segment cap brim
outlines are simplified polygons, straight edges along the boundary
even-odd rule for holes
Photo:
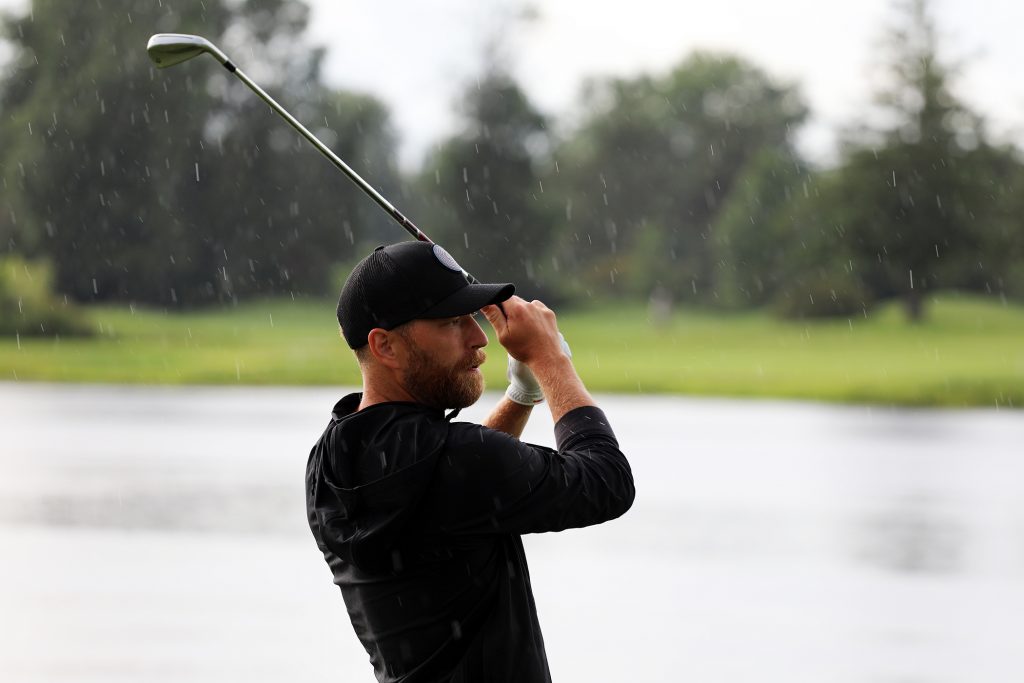
[[[467,285],[429,309],[415,317],[420,318],[439,318],[469,314],[477,311],[486,305],[497,304],[510,298],[515,293],[515,286],[510,283],[502,283],[487,284],[477,283]]]

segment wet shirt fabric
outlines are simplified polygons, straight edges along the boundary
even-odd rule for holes
[[[631,470],[601,409],[585,406],[567,413],[555,426],[557,450],[526,443],[500,432],[476,424],[448,421],[442,411],[411,403],[383,403],[356,412],[361,394],[350,394],[336,404],[331,422],[309,455],[306,477],[307,514],[310,527],[342,593],[353,626],[381,683],[545,681],[551,680],[520,535],[593,525],[615,518],[630,508],[634,495]]]

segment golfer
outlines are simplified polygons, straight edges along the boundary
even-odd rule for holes
[[[597,407],[575,371],[551,311],[543,303],[515,298],[512,284],[469,284],[460,266],[440,247],[426,242],[405,242],[378,248],[356,266],[342,289],[337,312],[343,337],[357,355],[364,391],[346,396],[335,405],[331,421],[310,454],[306,475],[307,514],[311,530],[340,588],[354,629],[381,683],[510,681],[520,683],[551,680],[520,535],[598,524],[621,516],[635,498],[631,471],[603,412]],[[508,355],[510,387],[483,424],[453,421],[458,411],[478,401],[485,386],[480,370],[488,340],[474,316],[482,310]],[[534,405],[546,400],[552,415],[557,451],[518,440]]]

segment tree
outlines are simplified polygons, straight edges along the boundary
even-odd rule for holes
[[[322,52],[310,49],[302,39],[309,13],[305,3],[282,0],[208,0],[202,3],[137,2],[117,10],[104,3],[61,3],[54,0],[34,0],[30,16],[6,18],[3,29],[15,52],[14,65],[0,83],[0,133],[7,144],[0,151],[0,181],[5,186],[3,240],[6,250],[48,257],[55,267],[55,288],[79,300],[130,300],[169,305],[194,304],[278,292],[324,294],[330,287],[330,264],[349,256],[355,226],[381,219],[364,214],[366,200],[333,176],[329,166],[257,98],[212,61],[156,71],[143,49],[152,31],[194,32],[207,36],[231,54],[245,55],[245,68],[275,94],[283,92],[294,112],[316,127],[332,131],[352,162],[368,159],[387,184],[393,175],[386,110],[371,98],[331,92],[319,81]],[[241,50],[240,45],[265,44],[266,50]]]
[[[573,264],[587,290],[619,294],[645,294],[658,283],[678,297],[710,301],[715,269],[710,239],[716,216],[746,167],[765,149],[790,150],[794,131],[807,111],[794,87],[778,84],[754,66],[738,57],[697,53],[661,77],[642,76],[630,79],[608,79],[590,83],[584,95],[585,120],[556,154],[566,198],[560,257]]]
[[[439,145],[438,151],[427,159],[419,184],[424,203],[422,210],[429,220],[423,223],[429,235],[445,246],[468,271],[488,280],[506,279],[526,284],[526,292],[539,293],[551,276],[544,259],[550,242],[553,220],[539,172],[549,142],[545,118],[536,110],[505,68],[492,62],[475,84],[468,88],[463,97],[463,130]]]
[[[184,31],[221,31],[228,16],[213,2],[208,13],[151,8],[113,14],[92,3],[78,3],[71,7],[53,0],[35,0],[29,16],[7,19],[5,29],[16,50],[15,66],[0,88],[0,106],[8,115],[3,122],[3,138],[11,142],[2,152],[2,171],[17,218],[7,242],[18,251],[49,256],[55,265],[56,288],[79,299],[104,298],[126,294],[127,283],[141,273],[159,273],[167,269],[156,264],[155,250],[167,261],[166,245],[183,243],[173,229],[160,231],[160,202],[173,211],[176,185],[191,174],[200,141],[194,131],[200,130],[212,100],[204,88],[182,71],[162,81],[154,78],[143,49],[149,28],[170,21]],[[169,137],[171,121],[182,132]]]
[[[837,186],[835,172],[810,170],[804,163],[787,152],[766,149],[746,170],[727,200],[714,227],[713,240],[717,262],[716,291],[721,305],[739,307],[769,306],[782,316],[799,318],[844,315],[865,312],[871,301],[870,292],[863,283],[860,263],[854,259],[843,225],[834,208],[843,190]]]
[[[909,0],[900,5],[901,17],[885,38],[887,84],[877,98],[894,123],[887,129],[866,133],[846,147],[840,174],[846,200],[837,205],[852,246],[867,269],[866,282],[877,296],[899,296],[904,300],[909,320],[922,319],[925,293],[941,287],[970,286],[970,278],[965,278],[964,263],[977,262],[992,215],[992,181],[1014,163],[1004,151],[987,144],[982,120],[952,94],[950,84],[955,70],[940,60],[937,32],[925,0]]]
[[[784,274],[794,259],[793,252],[807,242],[804,221],[808,214],[806,206],[818,189],[810,169],[787,150],[767,147],[746,165],[715,220],[712,235],[712,243],[716,269],[715,286],[721,305],[729,307],[756,307],[770,302],[785,283]]]

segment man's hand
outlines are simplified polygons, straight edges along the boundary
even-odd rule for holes
[[[515,295],[503,303],[503,310],[494,305],[484,307],[482,311],[494,329],[499,342],[510,355],[510,381],[512,360],[525,365],[535,378],[544,396],[548,401],[553,420],[557,422],[566,412],[583,405],[595,405],[572,366],[571,355],[562,335],[558,332],[555,314],[540,301],[527,302]]]
[[[556,358],[562,354],[562,339],[558,329],[554,312],[541,302],[536,300],[529,303],[516,295],[503,302],[504,312],[495,305],[486,306],[481,310],[494,329],[499,342],[513,358],[529,366],[535,363]]]

